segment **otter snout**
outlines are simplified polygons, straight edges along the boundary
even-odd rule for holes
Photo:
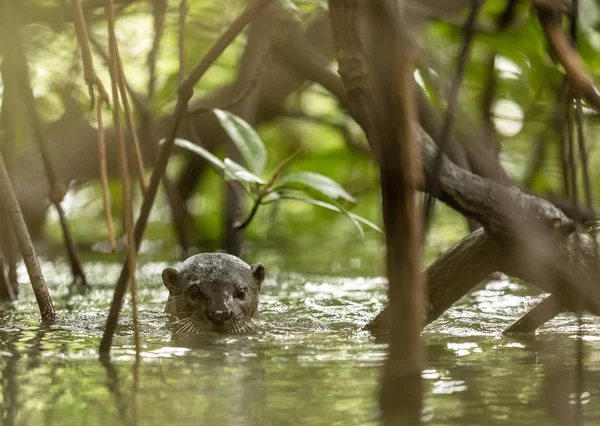
[[[232,311],[210,310],[205,310],[205,314],[206,316],[213,324],[220,325],[222,324],[232,316]]]

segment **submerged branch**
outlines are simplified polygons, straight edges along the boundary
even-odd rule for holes
[[[598,258],[594,243],[583,235],[575,233],[574,225],[562,212],[545,200],[523,193],[514,187],[505,187],[462,170],[445,158],[440,177],[442,193],[439,198],[456,210],[479,221],[485,228],[476,231],[466,237],[432,263],[427,270],[430,302],[428,310],[425,314],[428,321],[432,321],[492,273],[498,271],[510,276],[522,279],[553,295],[568,310],[577,311],[581,300],[585,302],[583,309],[600,315],[600,294],[597,283],[597,266]],[[421,145],[424,155],[424,165],[426,176],[430,178],[436,151],[435,146],[427,134],[421,132]],[[388,316],[386,308],[365,327],[376,333],[385,332]],[[548,314],[544,306],[541,315],[534,313],[537,318],[551,319],[553,311]],[[536,321],[536,327],[543,325]]]
[[[123,75],[120,62],[118,46],[115,31],[115,18],[113,0],[106,0],[105,12],[108,23],[109,51],[110,58],[111,80],[113,103],[113,118],[117,141],[119,149],[119,165],[121,181],[124,218],[128,250],[128,255],[125,261],[128,265],[129,279],[131,283],[131,297],[135,347],[136,351],[136,360],[140,355],[140,342],[139,333],[136,291],[135,269],[137,249],[133,233],[133,219],[131,189],[129,178],[127,154],[121,127],[121,123],[119,97],[119,89],[123,87]],[[126,97],[122,97],[123,105],[127,105]]]
[[[9,216],[12,227],[16,235],[18,244],[20,249],[41,314],[42,321],[47,324],[51,324],[55,322],[56,316],[50,295],[43,275],[40,266],[35,249],[30,237],[17,199],[10,181],[2,155],[0,153],[0,199]]]

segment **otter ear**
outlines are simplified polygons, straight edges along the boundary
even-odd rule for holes
[[[262,282],[264,281],[265,275],[265,268],[263,264],[259,262],[252,265],[251,269],[253,276],[257,283],[259,291],[260,291]]]
[[[172,268],[165,268],[162,273],[162,277],[163,283],[165,286],[169,291],[177,291],[177,279],[178,275],[176,270]]]

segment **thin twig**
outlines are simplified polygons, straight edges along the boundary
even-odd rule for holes
[[[178,100],[176,105],[171,128],[165,143],[161,146],[155,166],[152,173],[149,186],[144,196],[140,213],[135,228],[135,244],[129,247],[127,257],[130,258],[135,256],[137,248],[141,242],[147,223],[150,211],[155,199],[159,184],[166,169],[170,153],[174,144],[178,128],[187,110],[187,105],[193,94],[193,88],[195,84],[206,72],[219,55],[225,50],[249,22],[255,18],[272,0],[257,0],[250,3],[247,7],[230,26],[216,41],[210,49],[194,67],[186,80],[178,88]],[[127,284],[130,266],[127,260],[123,266],[113,297],[103,337],[99,349],[100,353],[109,353],[116,328],[124,294]]]
[[[257,73],[250,82],[236,97],[229,101],[221,105],[214,105],[210,106],[198,105],[193,109],[188,111],[188,116],[211,112],[215,109],[230,109],[244,100],[257,88],[262,73],[258,72]],[[266,69],[266,62],[261,62],[261,69]]]
[[[234,224],[234,228],[237,229],[243,229],[247,227],[247,226],[252,220],[257,212],[262,200],[262,197],[258,197],[254,202],[251,210],[247,217],[244,221]]]
[[[0,199],[9,215],[12,227],[16,235],[18,244],[24,261],[41,314],[42,321],[47,324],[51,324],[55,322],[56,316],[49,292],[44,279],[36,252],[28,231],[16,196],[10,181],[2,155],[0,153]]]
[[[328,126],[340,132],[347,146],[354,151],[363,156],[372,158],[372,153],[366,144],[361,143],[359,139],[353,135],[351,130],[345,122],[336,122],[320,116],[309,115],[300,110],[296,110],[292,111],[285,111],[282,115],[283,117],[292,119],[301,120],[311,123]]]
[[[131,98],[133,104],[138,110],[141,114],[147,115],[148,111],[146,104],[140,95],[133,90],[125,79],[124,83],[128,93]],[[94,37],[90,36],[89,39],[90,42],[93,46],[98,54],[106,65],[110,74],[110,59],[107,53],[101,45]]]
[[[110,245],[112,253],[116,252],[116,241],[113,222],[110,195],[108,183],[108,178],[105,141],[102,114],[102,103],[98,101],[97,108],[98,136],[98,145],[99,163],[103,197],[105,211]]]
[[[240,103],[248,97],[254,90],[258,88],[261,79],[264,74],[266,69],[270,62],[270,59],[273,55],[273,45],[275,44],[275,40],[273,40],[271,44],[264,54],[260,59],[260,63],[256,71],[248,83],[233,99],[229,100],[221,105],[198,105],[193,109],[188,111],[188,115],[191,116],[198,114],[207,113],[212,111],[215,109],[229,109]]]
[[[128,97],[125,83],[126,79],[120,55],[117,50],[118,59],[118,71],[120,75],[118,82],[121,99],[123,103],[124,113],[128,132],[134,148],[136,169],[138,176],[139,185],[142,193],[146,191],[147,186],[144,174],[144,166],[139,142]]]
[[[570,181],[569,164],[568,149],[565,138],[565,125],[568,119],[566,115],[568,111],[565,107],[566,98],[569,96],[568,91],[568,82],[566,78],[564,78],[557,100],[557,108],[560,109],[560,114],[558,118],[557,128],[561,133],[557,133],[558,137],[559,159],[562,171],[562,179],[564,193],[568,198],[570,195],[570,191],[571,185]]]
[[[571,197],[571,201],[575,207],[577,204],[578,193],[577,174],[575,159],[575,147],[573,131],[573,99],[569,94],[565,98],[565,116],[567,125],[566,132],[567,141],[566,145],[567,157],[567,171],[569,175],[568,183],[570,184],[566,195]]]
[[[133,222],[132,203],[127,160],[127,155],[121,125],[119,101],[119,81],[122,75],[119,71],[119,57],[118,48],[115,31],[115,18],[113,0],[106,0],[105,13],[108,23],[108,28],[110,65],[112,77],[111,81],[113,101],[113,118],[116,135],[119,148],[119,161],[122,189],[123,206],[125,218],[125,226],[127,238],[128,254],[126,260],[128,264],[129,279],[131,282],[131,297],[135,347],[137,357],[140,351],[140,343],[137,310],[135,267],[137,250],[133,232]]]
[[[16,16],[12,15],[5,19],[5,23],[13,22],[11,24],[5,25],[6,29],[15,39],[12,52],[16,66],[19,71],[19,86],[22,90],[25,107],[33,133],[41,154],[45,172],[50,189],[49,197],[59,216],[63,235],[74,280],[78,280],[85,287],[89,287],[87,282],[77,247],[73,239],[63,210],[60,204],[66,194],[66,188],[58,178],[53,165],[48,146],[46,134],[42,131],[42,123],[38,113],[29,75],[28,66],[23,48]]]
[[[147,186],[144,171],[143,159],[136,129],[129,101],[128,95],[130,96],[134,104],[142,113],[146,114],[146,110],[139,97],[133,90],[128,83],[124,73],[121,59],[119,54],[118,62],[119,66],[118,68],[120,76],[118,80],[119,90],[123,104],[127,128],[127,130],[131,138],[134,149],[136,170],[140,187],[142,193],[146,191]],[[90,37],[89,40],[99,54],[105,62],[108,68],[111,79],[115,78],[110,64],[111,60],[108,54],[104,51],[99,43],[94,38]]]
[[[108,103],[109,97],[107,92],[95,71],[91,51],[89,44],[88,33],[83,12],[81,5],[80,0],[72,0],[73,15],[77,38],[80,47],[83,66],[84,80],[88,86],[90,97],[92,101],[92,106],[94,103],[94,87],[98,90],[100,99],[99,98],[99,103],[105,102]]]
[[[582,167],[584,190],[584,194],[586,198],[586,203],[589,209],[593,208],[593,193],[592,195],[589,167],[589,160],[587,148],[585,141],[583,122],[583,114],[581,97],[577,96],[575,100],[576,104],[576,109],[575,113],[578,142],[578,147],[580,155],[580,160]]]
[[[164,176],[162,180],[162,184],[166,194],[169,205],[171,209],[173,226],[181,248],[183,252],[183,256],[186,257],[190,255],[193,244],[191,241],[192,236],[196,236],[198,234],[190,217],[185,208],[185,205],[168,176]],[[178,54],[179,58],[179,85],[185,79],[185,29],[186,15],[188,11],[186,0],[182,0],[179,9],[179,23],[178,46],[179,50]],[[147,125],[151,128],[151,116]],[[187,120],[190,127],[191,123]]]
[[[500,148],[493,119],[494,115],[492,112],[492,108],[498,83],[498,77],[496,71],[496,51],[491,53],[486,65],[487,68],[486,73],[488,77],[486,86],[483,92],[482,99],[482,105],[484,132],[487,140],[494,143],[497,152]],[[506,7],[497,19],[497,30],[500,32],[504,31],[514,19],[517,0],[508,0]]]
[[[84,287],[89,287],[87,281],[77,247],[72,237],[61,203],[66,193],[65,188],[56,176],[50,157],[46,138],[41,129],[41,123],[34,102],[32,89],[25,72],[22,76],[23,81],[22,86],[25,92],[25,98],[26,106],[32,127],[41,152],[50,188],[50,198],[59,216],[61,227],[74,280],[79,280]]]
[[[174,227],[181,247],[182,247],[184,256],[188,256],[193,245],[191,237],[196,238],[198,233],[193,220],[190,217],[186,209],[185,203],[169,178],[165,176],[162,181],[172,211]],[[180,0],[178,22],[179,26],[178,37],[178,57],[179,61],[178,78],[179,85],[185,80],[185,34],[187,14],[189,10],[188,5],[186,0]],[[187,125],[193,130],[193,124],[188,118]]]
[[[541,169],[548,150],[547,139],[553,134],[562,135],[564,127],[564,109],[562,106],[562,101],[564,90],[564,83],[556,92],[556,102],[549,116],[543,118],[547,123],[549,120],[549,125],[544,127],[536,139],[533,153],[530,157],[529,165],[527,166],[523,183],[525,187],[530,188]],[[560,157],[562,164],[562,154]]]
[[[441,170],[443,155],[446,152],[452,123],[456,110],[456,105],[458,98],[458,94],[462,80],[471,45],[475,34],[474,27],[478,13],[481,8],[481,3],[477,0],[473,0],[471,10],[466,22],[464,39],[459,57],[455,76],[452,81],[448,97],[447,107],[440,136],[438,140],[439,151],[437,157],[434,167],[434,175],[437,176]],[[439,183],[436,178],[428,191],[429,195],[426,197],[425,206],[425,213],[424,230],[427,232],[430,222],[434,204],[434,200],[439,191]]]
[[[8,59],[6,57],[0,67],[0,75],[2,79],[4,88],[1,106],[0,117],[0,153],[6,158],[10,158],[15,145],[14,141],[18,103],[16,95],[18,91],[18,77],[16,76],[15,67],[10,64]],[[5,226],[4,233],[0,232],[0,243],[3,251],[0,256],[0,286],[4,294],[3,300],[17,300],[18,296],[18,284],[14,278],[16,258],[16,244],[13,231],[9,227]],[[9,214],[0,201],[0,216],[7,222]]]
[[[581,100],[581,96],[578,92],[573,98],[569,96],[567,104],[569,111],[569,138],[570,152],[574,156],[575,144],[573,140],[573,117],[575,114],[578,136],[578,143],[580,151],[580,155],[584,177],[584,185],[589,208],[592,209],[591,198],[591,194],[589,184],[589,175],[587,167],[587,155],[585,151],[585,145],[583,133],[583,124]],[[583,322],[581,308],[577,312],[577,317],[578,329],[576,343],[577,364],[576,365],[576,398],[575,425],[583,425],[583,414],[581,396],[583,392],[584,382],[584,372],[583,359],[584,355],[583,334]],[[573,7],[571,17],[571,24],[570,29],[573,47],[577,52],[577,44],[579,13],[579,4],[578,0],[573,0]],[[578,197],[576,171],[573,164],[572,176],[574,193],[572,199],[573,205],[576,206],[578,201]],[[598,245],[597,238],[594,237],[594,246],[596,254],[598,254]],[[573,102],[576,106],[576,110],[573,109]],[[579,301],[580,307],[583,301]]]
[[[148,97],[152,99],[154,97],[156,82],[156,63],[161,40],[164,32],[164,24],[167,6],[167,0],[152,0],[154,23],[154,37],[152,46],[148,54],[147,63],[149,69],[148,92]]]
[[[67,253],[75,282],[79,278],[81,284],[85,288],[89,287],[86,277],[83,270],[82,263],[77,247],[69,229],[67,219],[61,204],[59,203],[54,203],[55,209],[59,217],[59,221],[63,232],[64,241],[67,248]]]
[[[486,64],[487,82],[481,98],[482,105],[483,125],[484,128],[483,132],[487,141],[494,141],[495,147],[497,150],[499,148],[497,140],[497,134],[493,119],[494,116],[492,112],[492,108],[498,83],[497,73],[495,67],[495,60],[496,56],[493,52],[489,58],[488,62]]]
[[[264,197],[269,194],[271,188],[280,174],[284,169],[303,149],[298,149],[293,153],[280,162],[271,175],[269,181],[265,184],[260,189],[258,196],[255,200],[252,208],[247,218],[242,222],[235,224],[234,227],[236,229],[243,229],[247,227],[254,217]]]
[[[185,31],[186,21],[188,10],[187,0],[181,0],[179,10],[179,33],[178,37],[179,59],[179,82],[180,84],[184,81],[185,77]]]
[[[270,189],[273,185],[280,174],[291,161],[298,155],[302,152],[302,148],[298,149],[279,163],[274,170],[269,180],[264,186],[261,192],[262,196],[267,195]]]
[[[18,101],[19,94],[18,83],[18,72],[17,68],[9,59],[5,57],[0,66],[0,74],[3,84],[3,91],[0,115],[0,124],[2,131],[0,135],[0,151],[6,158],[10,158],[16,145],[13,141],[15,136],[16,119],[20,105]]]
[[[584,189],[587,207],[593,210],[593,199],[592,195],[589,171],[589,161],[584,132],[582,102],[580,94],[575,94],[575,115],[577,134],[578,147],[579,151],[582,170]],[[574,46],[577,47],[578,20],[579,18],[579,5],[578,0],[573,0],[573,5],[571,25],[571,35]]]

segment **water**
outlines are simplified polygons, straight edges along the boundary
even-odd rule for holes
[[[140,316],[143,351],[140,364],[135,363],[129,306],[127,301],[109,364],[98,361],[97,350],[119,268],[117,263],[89,262],[85,265],[93,288],[88,294],[79,294],[63,284],[69,280],[68,266],[57,261],[43,264],[59,316],[58,324],[47,329],[40,328],[35,304],[24,269],[20,271],[23,291],[21,300],[13,306],[4,306],[0,315],[0,338],[1,416],[3,425],[113,425],[138,423],[145,425],[377,425],[377,385],[379,369],[386,357],[386,346],[360,329],[385,303],[385,282],[382,278],[339,277],[271,272],[263,287],[261,308],[262,332],[250,335],[206,335],[174,339],[166,327],[162,311],[167,294],[159,279],[164,262],[148,262],[139,271]],[[423,416],[428,425],[519,425],[548,424],[552,410],[560,412],[573,407],[574,389],[570,385],[575,370],[576,318],[563,314],[533,337],[503,337],[500,332],[542,296],[525,292],[522,286],[504,279],[492,282],[463,300],[423,332],[428,357],[423,375],[427,392]],[[582,398],[586,424],[600,424],[598,364],[600,321],[585,316],[585,381]]]

